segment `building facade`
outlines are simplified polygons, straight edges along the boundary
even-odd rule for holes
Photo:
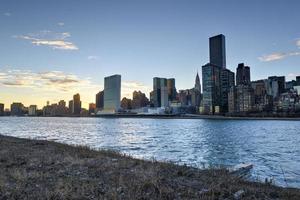
[[[114,112],[112,113],[118,112],[118,111],[121,107],[120,108],[121,94],[121,75],[111,75],[113,76],[105,77],[104,82],[104,111],[107,112]]]
[[[3,116],[4,114],[4,104],[0,103],[0,116]]]
[[[202,67],[202,78],[203,92],[202,105],[200,111],[201,113],[208,114],[216,114],[220,113],[221,99],[221,90],[220,85],[221,87],[220,81],[221,67],[209,63],[203,66]]]
[[[153,90],[152,101],[154,105],[154,107],[167,107],[169,103],[169,95],[168,91],[167,82],[168,82],[166,78],[153,77]],[[174,83],[175,85],[175,80]]]
[[[28,115],[31,116],[36,116],[37,114],[37,106],[35,105],[30,105],[28,109]]]
[[[78,93],[74,95],[73,98],[73,107],[72,114],[77,115],[79,115],[81,111],[81,103],[80,96]]]
[[[169,78],[171,79],[167,79],[167,83],[168,95],[168,99],[169,101],[173,101],[176,100],[176,95],[177,95],[175,83],[175,79],[173,78]]]
[[[104,107],[104,91],[100,91],[100,92],[96,94],[96,102],[95,100],[96,104],[96,108],[99,110],[102,110]]]
[[[280,95],[281,94],[285,92],[285,77],[283,76],[270,76],[272,77],[268,77],[267,84],[267,93],[273,97],[274,101],[276,101]]]
[[[221,34],[209,38],[209,47],[210,63],[214,65],[218,66],[222,68],[226,68],[226,55],[225,40],[225,36]]]
[[[220,112],[223,113],[227,113],[228,111],[228,95],[230,91],[230,88],[235,86],[235,76],[234,72],[233,72],[228,69],[221,69],[220,80],[221,87],[220,85],[221,93],[221,103]]]
[[[236,72],[236,81],[237,85],[241,85],[242,84],[247,85],[251,83],[250,71],[250,67],[249,66],[245,66],[244,63],[239,63]]]
[[[136,109],[148,106],[149,104],[149,100],[146,96],[145,94],[140,91],[134,91],[133,93],[132,104],[132,108],[135,109]]]
[[[11,104],[11,115],[14,116],[21,116],[25,113],[23,112],[24,110],[24,105],[21,103],[15,103],[15,102]]]

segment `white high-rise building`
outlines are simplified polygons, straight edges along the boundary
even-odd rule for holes
[[[105,77],[104,82],[104,112],[108,112],[113,113],[117,112],[120,108],[121,89],[121,75],[112,75],[114,76]]]
[[[28,109],[28,114],[29,116],[33,116],[37,115],[37,106],[35,105],[30,105]]]

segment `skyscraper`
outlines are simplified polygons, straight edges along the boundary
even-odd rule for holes
[[[235,81],[234,72],[233,72],[228,69],[223,69],[225,68],[221,69],[220,80],[221,87],[220,85],[221,93],[221,108],[220,112],[225,113],[229,112],[228,111],[228,93],[230,92],[230,88],[235,86]]]
[[[220,112],[221,100],[221,90],[220,85],[221,87],[220,80],[221,68],[217,66],[210,63],[206,64],[207,65],[202,66],[202,78],[203,92],[203,96],[202,103],[203,107],[201,112],[207,114],[213,114],[218,113]]]
[[[217,66],[222,68],[226,68],[226,55],[225,40],[225,36],[221,34],[209,38],[209,45],[210,59],[210,63]]]
[[[237,85],[246,84],[247,84],[247,85],[251,83],[250,72],[250,67],[244,65],[244,63],[240,63],[237,68],[236,75],[236,79]]]
[[[81,105],[80,96],[78,93],[74,95],[73,98],[73,107],[72,114],[76,114],[76,115],[80,114],[81,110]]]
[[[195,82],[194,89],[200,92],[201,92],[201,86],[200,79],[198,73],[198,71],[196,77]]]
[[[68,108],[69,106],[69,113],[72,114],[73,112],[74,103],[73,100],[70,100],[69,103]],[[47,104],[47,106],[48,106],[48,105]]]
[[[296,76],[296,85],[299,86],[300,86],[300,76]]]
[[[4,115],[4,104],[0,103],[0,116]]]
[[[175,79],[173,78],[169,78],[171,79],[167,79],[167,84],[168,96],[168,100],[171,101],[172,101],[176,99],[176,94]]]
[[[232,113],[236,112],[239,113],[243,113],[252,111],[254,107],[255,98],[254,97],[254,91],[251,85],[250,74],[250,67],[244,65],[244,63],[240,63],[237,68],[236,71],[236,79],[237,85],[236,87],[234,86],[230,89],[228,101],[229,107],[229,112]]]
[[[154,107],[164,107],[168,106],[168,102],[169,98],[168,94],[167,79],[165,78],[154,77],[153,80],[153,97],[152,102],[153,100]]]
[[[96,94],[96,108],[100,110],[104,108],[104,91],[100,91],[100,92]]]
[[[119,108],[120,110],[121,86],[121,75],[111,75],[113,76],[105,77],[104,82],[104,110],[107,112],[114,112],[112,113],[118,112]]]
[[[232,85],[234,85],[234,73],[226,69],[225,36],[221,34],[216,36],[209,38],[209,42],[210,62],[202,67],[202,74],[203,96],[202,103],[201,112],[207,114],[216,114],[222,112],[228,112],[228,93]]]

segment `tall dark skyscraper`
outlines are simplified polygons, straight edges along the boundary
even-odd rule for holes
[[[233,85],[234,87],[234,73],[227,69],[226,68],[225,38],[226,37],[222,34],[209,38],[210,63],[202,66],[203,96],[202,103],[202,108],[201,112],[208,114],[213,114],[224,113],[228,112],[228,93]]]
[[[96,108],[101,109],[105,108],[104,107],[104,91],[100,91],[100,92],[96,94]]]
[[[226,68],[226,55],[225,40],[225,36],[222,34],[214,36],[210,38],[209,39],[209,45],[210,59],[210,63],[217,66],[222,68]]]
[[[250,71],[250,67],[244,65],[244,63],[240,63],[237,68],[236,75],[236,79],[237,85],[247,85],[251,83]]]
[[[165,78],[154,77],[153,80],[153,97],[152,101],[154,105],[154,107],[164,107],[168,106],[168,94],[167,79]]]
[[[80,96],[78,93],[74,95],[73,98],[73,110],[72,114],[76,114],[76,115],[80,114],[81,110],[81,105]]]
[[[228,112],[228,93],[230,92],[230,88],[235,86],[235,76],[234,72],[233,72],[228,69],[221,69],[220,80],[221,87],[220,85],[221,91],[221,112],[224,113]]]
[[[296,79],[296,85],[299,86],[300,86],[300,76],[297,76]]]

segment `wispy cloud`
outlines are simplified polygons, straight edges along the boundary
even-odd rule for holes
[[[54,49],[71,50],[78,50],[79,48],[73,43],[66,40],[72,35],[68,32],[56,33],[51,31],[45,30],[46,31],[41,31],[37,33],[33,33],[25,35],[17,36],[15,37],[22,39],[31,41],[31,43],[37,46],[48,46]]]
[[[295,80],[296,77],[299,76],[300,76],[300,73],[290,73],[287,75],[288,79]]]
[[[87,59],[90,60],[98,60],[99,58],[100,57],[96,56],[90,55],[92,56],[88,56]]]
[[[273,53],[268,55],[264,55],[260,57],[259,58],[260,61],[264,62],[268,62],[272,61],[281,60],[287,57],[294,56],[299,56],[300,54],[300,52],[296,52],[282,53],[278,52],[280,53]]]
[[[300,39],[298,39],[296,40],[296,44],[300,49]]]
[[[64,22],[60,22],[56,24],[59,26],[64,26],[65,25]]]
[[[10,12],[7,12],[3,13],[4,16],[9,17],[12,15]]]
[[[263,62],[268,62],[272,61],[281,60],[291,56],[298,56],[300,55],[300,51],[295,51],[293,52],[277,52],[265,55],[258,57],[259,60]],[[300,38],[298,38],[295,43],[298,48],[300,48]]]
[[[100,85],[95,85],[91,83],[89,79],[81,79],[75,75],[66,73],[59,71],[35,72],[28,70],[7,70],[7,71],[0,73],[0,85],[8,87],[26,88],[30,88],[47,91],[68,92],[74,91],[80,89],[98,89]]]

